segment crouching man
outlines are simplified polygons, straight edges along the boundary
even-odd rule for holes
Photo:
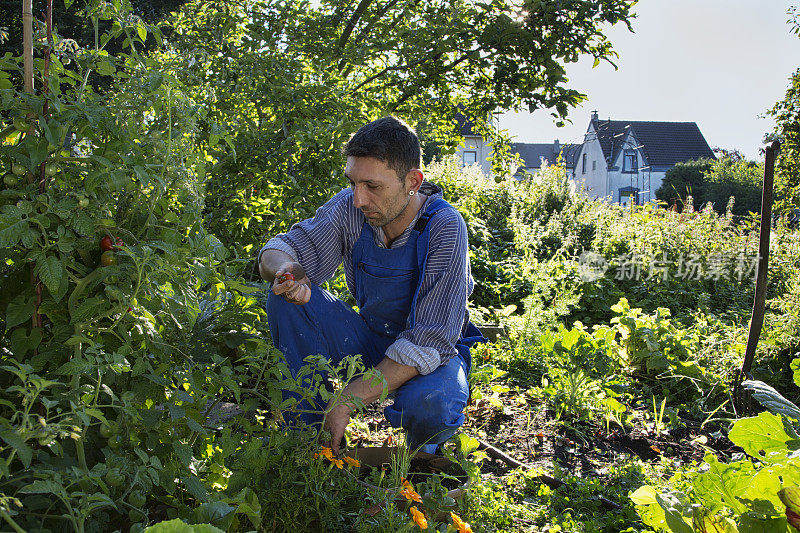
[[[395,401],[383,412],[392,426],[406,429],[408,446],[431,452],[460,428],[469,393],[467,378],[471,365],[469,346],[484,339],[469,319],[466,303],[474,285],[469,270],[466,225],[459,213],[442,198],[441,189],[423,180],[419,139],[409,126],[395,117],[385,117],[364,125],[350,139],[343,150],[346,156],[345,174],[350,185],[319,208],[313,218],[296,223],[287,233],[271,238],[258,256],[261,277],[273,283],[267,306],[269,326],[275,346],[283,353],[292,373],[296,375],[308,355],[321,354],[335,363],[352,354],[360,354],[365,366],[381,372]],[[358,377],[347,383],[339,401],[327,406],[301,403],[300,410],[327,410],[323,428],[331,434],[330,446],[337,452],[354,407],[353,397],[367,404],[379,398],[384,387]],[[318,286],[332,277],[343,262],[347,286],[357,303],[358,312]],[[323,415],[305,412],[299,417],[308,424],[320,424]]]

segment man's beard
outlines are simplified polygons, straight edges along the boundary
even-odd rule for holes
[[[408,206],[412,198],[408,196],[405,203],[402,208],[398,210],[396,214],[390,218],[386,217],[383,217],[377,220],[370,220],[367,216],[366,219],[368,224],[373,227],[378,228],[382,228],[389,224],[401,216]]]

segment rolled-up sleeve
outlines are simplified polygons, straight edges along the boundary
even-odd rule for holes
[[[311,282],[318,285],[330,279],[335,273],[338,266],[342,263],[344,251],[342,234],[347,216],[347,188],[327,202],[317,210],[313,218],[304,220],[293,225],[288,232],[274,237],[260,250],[259,255],[268,249],[277,249],[287,253],[302,266]]]
[[[399,363],[416,367],[420,374],[428,374],[447,362],[457,353],[455,345],[460,337],[467,316],[466,307],[469,292],[468,247],[466,225],[458,212],[453,209],[446,209],[439,212],[431,218],[431,225],[428,258],[417,301],[415,324],[399,335],[397,339],[387,350],[386,356]]]

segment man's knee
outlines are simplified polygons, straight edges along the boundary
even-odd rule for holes
[[[441,443],[451,437],[464,421],[463,411],[467,400],[460,398],[461,395],[452,391],[428,390],[420,393],[407,395],[400,404],[396,403],[386,408],[385,415],[393,426],[405,428],[408,432],[408,438],[413,447],[427,443]]]
[[[414,418],[416,424],[422,432],[434,436],[446,428],[456,428],[463,424],[464,418],[463,412],[466,402],[463,402],[452,394],[438,390],[429,392],[418,398],[416,412]]]

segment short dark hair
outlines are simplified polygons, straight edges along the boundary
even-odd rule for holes
[[[410,170],[421,166],[421,150],[419,140],[413,128],[399,118],[392,116],[387,116],[371,122],[361,127],[347,142],[343,149],[345,156],[364,157],[372,157],[383,162],[397,173],[398,177],[402,181]]]

